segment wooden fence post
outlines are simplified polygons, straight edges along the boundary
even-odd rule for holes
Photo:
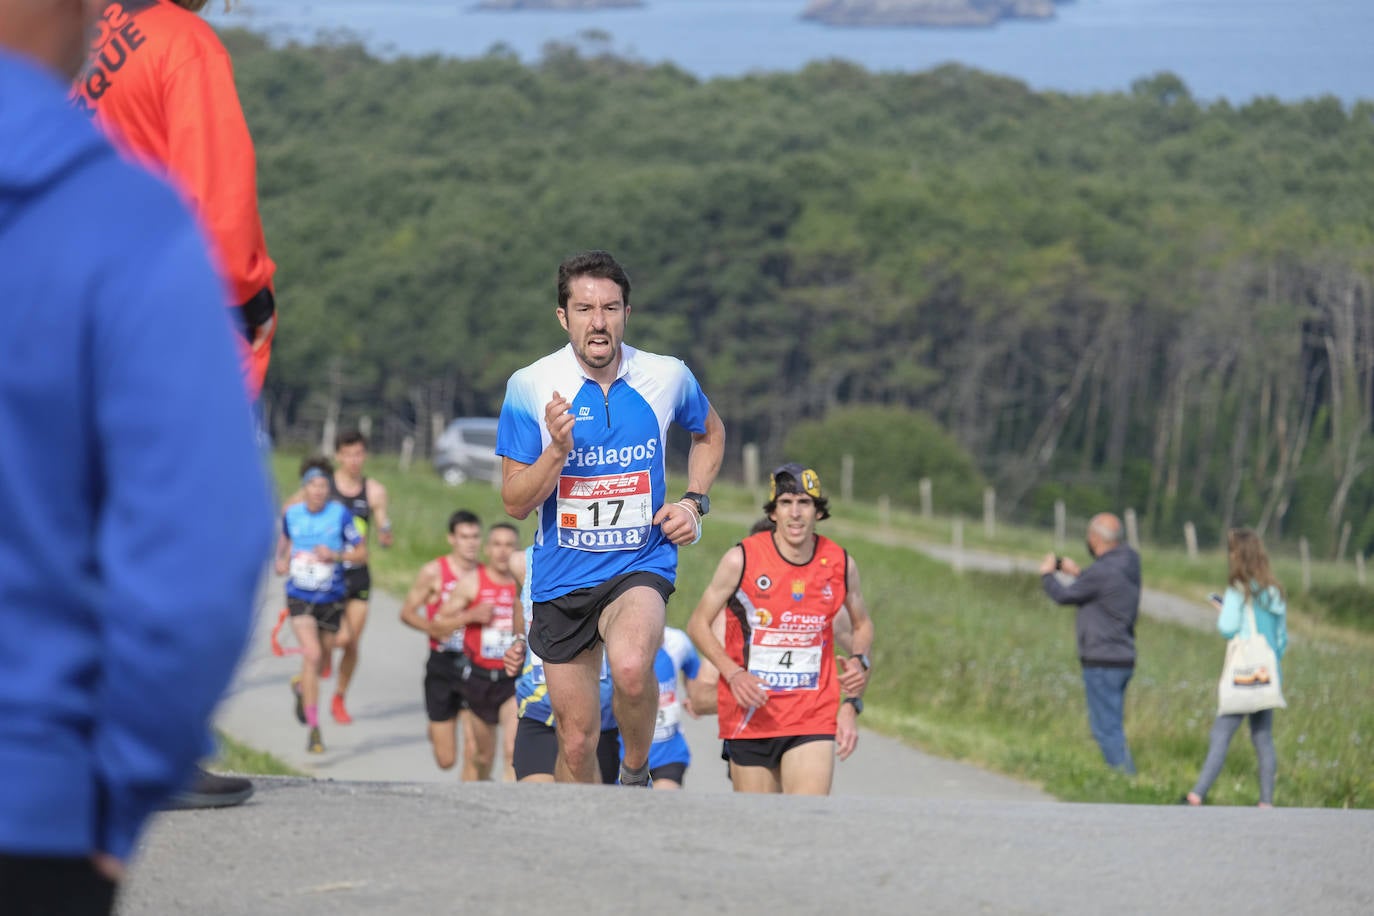
[[[746,443],[743,448],[742,465],[743,478],[742,482],[747,489],[754,491],[758,485],[760,470],[760,457],[758,444],[752,443]]]
[[[1139,545],[1138,526],[1136,512],[1132,507],[1125,510],[1125,522],[1127,542],[1134,549],[1139,550]]]
[[[1184,535],[1188,558],[1190,562],[1197,560],[1198,552],[1197,533],[1195,525],[1192,521],[1187,521],[1184,526]]]
[[[929,520],[933,514],[933,500],[932,483],[929,478],[921,478],[919,482],[919,488],[921,507],[922,518]]]
[[[399,466],[401,471],[408,471],[413,460],[415,445],[415,441],[414,437],[410,435],[406,435],[403,439],[400,453]]]
[[[990,540],[995,537],[996,530],[995,512],[996,496],[994,488],[989,487],[984,489],[983,500],[983,511],[984,533],[985,537]]]
[[[1054,549],[1056,554],[1062,554],[1066,543],[1066,505],[1062,499],[1056,499],[1054,507],[1055,518],[1054,537]]]

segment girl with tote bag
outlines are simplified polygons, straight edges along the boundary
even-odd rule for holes
[[[1282,683],[1280,664],[1287,644],[1286,605],[1281,587],[1271,572],[1268,558],[1259,535],[1249,529],[1232,529],[1228,535],[1228,586],[1220,604],[1218,631],[1229,640],[1239,637],[1243,640],[1258,633],[1266,641],[1274,656],[1273,682],[1276,687]],[[1208,752],[1196,784],[1180,801],[1190,805],[1200,805],[1222,769],[1231,740],[1245,718],[1249,719],[1250,733],[1258,761],[1260,794],[1259,807],[1272,807],[1276,769],[1272,732],[1274,707],[1247,713],[1218,713],[1211,730]],[[1221,703],[1229,704],[1228,685],[1221,687]],[[1275,689],[1275,705],[1283,705],[1281,694]],[[1228,652],[1228,662],[1232,661],[1233,652]]]

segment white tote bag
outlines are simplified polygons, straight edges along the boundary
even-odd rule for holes
[[[1247,626],[1228,641],[1224,665],[1218,692],[1218,715],[1247,714],[1267,709],[1287,707],[1282,694],[1276,655],[1265,637],[1257,630],[1252,598],[1247,597],[1245,608],[1245,621]]]

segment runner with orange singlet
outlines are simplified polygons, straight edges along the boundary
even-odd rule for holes
[[[840,545],[816,533],[816,523],[830,515],[817,473],[798,464],[786,464],[770,475],[770,501],[763,507],[774,527],[751,535],[725,553],[686,628],[701,654],[722,672],[717,688],[719,728],[735,791],[744,792],[826,795],[830,792],[836,755],[845,760],[857,745],[856,721],[869,675],[873,625],[861,593],[857,564]],[[852,625],[851,653],[838,671],[834,653],[836,617],[847,608]],[[712,631],[712,623],[722,608],[726,608],[724,643]]]

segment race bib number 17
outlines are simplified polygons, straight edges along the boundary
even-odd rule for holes
[[[649,537],[653,513],[651,484],[648,470],[595,477],[574,477],[564,476],[559,479],[557,505],[559,546],[597,552],[639,549]]]

